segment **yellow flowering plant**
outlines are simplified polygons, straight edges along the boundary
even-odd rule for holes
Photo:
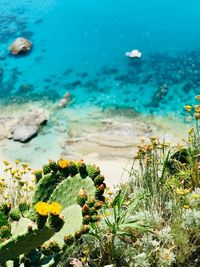
[[[28,164],[26,163],[21,162],[18,160],[15,161],[15,164],[10,163],[7,159],[3,161],[4,166],[3,173],[4,171],[4,175],[0,180],[1,183],[0,186],[1,193],[0,198],[0,202],[2,202],[7,201],[11,203],[13,207],[18,206],[19,203],[25,201],[30,202],[32,198],[32,195],[35,188],[35,181],[33,178],[33,174],[32,174]]]

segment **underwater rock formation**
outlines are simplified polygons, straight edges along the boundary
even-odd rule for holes
[[[22,37],[17,38],[11,45],[10,44],[9,51],[12,53],[10,54],[16,55],[28,52],[31,49],[32,43],[28,40]]]
[[[159,107],[161,101],[164,99],[168,92],[168,88],[169,89],[167,84],[164,84],[160,86],[155,93],[150,103],[149,102],[149,106],[157,108],[158,107]]]

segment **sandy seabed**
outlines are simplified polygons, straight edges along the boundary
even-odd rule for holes
[[[163,117],[155,116],[146,116],[138,114],[132,110],[126,109],[127,110],[111,109],[103,110],[95,106],[80,106],[74,107],[58,108],[56,104],[46,103],[41,101],[21,104],[1,105],[0,110],[0,117],[11,116],[21,116],[31,109],[42,108],[49,111],[49,119],[47,124],[41,128],[37,136],[27,143],[21,143],[5,138],[0,141],[0,160],[6,159],[12,162],[17,158],[24,162],[28,162],[33,169],[38,169],[50,159],[58,160],[61,157],[76,160],[83,159],[87,163],[94,163],[98,165],[105,176],[107,185],[113,188],[121,182],[127,181],[129,176],[129,171],[132,165],[134,156],[141,139],[147,140],[151,136],[157,136],[173,144],[178,143],[182,143],[187,133],[186,129],[190,127],[174,116]]]

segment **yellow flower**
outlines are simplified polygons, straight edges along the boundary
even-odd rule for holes
[[[188,105],[187,105],[184,107],[186,111],[191,112],[192,108],[192,106]]]
[[[184,205],[183,208],[185,209],[189,209],[191,207],[188,205]]]
[[[82,251],[82,252],[87,258],[90,254],[90,253],[88,245],[84,245]]]
[[[10,171],[11,176],[12,175],[15,175],[18,171],[19,170],[14,170],[14,169]]]
[[[58,162],[59,167],[62,169],[67,168],[69,166],[70,162],[71,161],[67,160],[60,159]]]
[[[56,202],[52,202],[50,205],[50,213],[53,215],[59,215],[60,214],[62,209],[61,205],[60,205]]]
[[[10,164],[9,161],[5,160],[3,161],[6,166],[8,166]]]
[[[189,193],[190,193],[190,189],[184,189],[180,190],[182,189],[177,189],[176,192],[177,195],[185,195]]]
[[[30,165],[27,163],[22,163],[22,167],[25,169]]]
[[[194,128],[193,127],[188,130],[188,134],[190,135],[194,132]]]
[[[86,263],[87,262],[87,258],[86,257],[82,257],[81,260],[82,263]]]
[[[35,189],[33,185],[29,185],[29,187],[28,188],[32,191]]]
[[[50,205],[47,203],[43,202],[39,202],[35,205],[35,209],[38,214],[42,216],[47,216],[50,211]]]
[[[184,145],[182,144],[177,144],[177,149],[180,150],[184,149]]]
[[[200,195],[198,194],[194,194],[192,197],[195,199],[199,199],[200,197]]]

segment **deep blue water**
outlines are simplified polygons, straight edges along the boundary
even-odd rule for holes
[[[28,0],[0,0],[0,98],[5,102],[18,101],[16,102],[43,99],[50,101],[58,101],[67,90],[73,95],[76,104],[83,104],[87,105],[94,104],[103,107],[130,108],[146,113],[160,113],[179,112],[184,104],[191,102],[194,96],[200,93],[200,0],[139,0]],[[28,55],[16,57],[8,54],[8,46],[15,38],[24,36],[33,42],[33,49]],[[134,49],[139,49],[143,55],[141,60],[131,60],[125,57],[125,52]]]

